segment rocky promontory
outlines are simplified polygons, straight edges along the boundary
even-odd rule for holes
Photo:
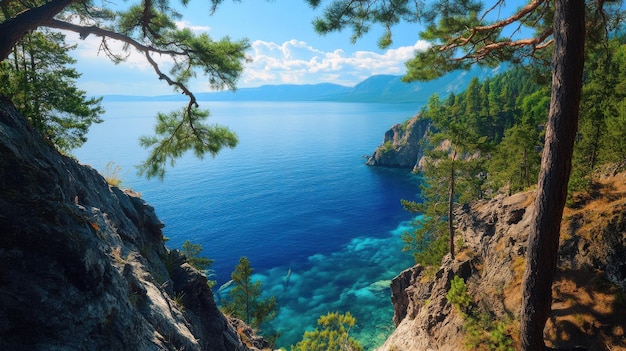
[[[399,350],[408,351],[450,351],[484,349],[519,349],[519,312],[521,308],[521,287],[528,233],[533,210],[534,191],[508,196],[500,195],[490,200],[478,201],[457,210],[457,240],[464,242],[454,260],[449,255],[444,258],[440,267],[427,269],[419,265],[409,268],[398,275],[391,283],[396,329],[379,351]],[[554,281],[552,313],[545,331],[546,344],[551,347],[561,349],[580,347],[585,350],[626,350],[626,301],[626,197],[626,174],[622,173],[602,181],[593,196],[579,196],[570,209],[566,209],[562,228],[558,270]],[[471,302],[464,314],[449,302],[447,296],[455,275],[464,279]]]
[[[419,165],[424,156],[423,143],[428,139],[428,135],[432,127],[432,122],[428,119],[422,119],[419,114],[413,117],[402,124],[397,124],[385,133],[383,142],[367,160],[367,165],[374,166],[416,169]]]
[[[256,338],[257,345],[242,342],[242,326],[236,327],[218,310],[205,276],[187,264],[186,259],[177,252],[166,249],[163,242],[162,226],[153,209],[134,193],[111,186],[95,170],[61,154],[30,127],[26,121],[5,98],[0,100],[0,350],[249,350],[266,346]]]

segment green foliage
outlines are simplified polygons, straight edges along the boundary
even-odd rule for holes
[[[465,337],[464,338],[465,346],[469,350],[513,351],[513,341],[505,323],[496,320],[488,313],[484,311],[479,311],[467,289],[464,279],[456,276],[451,281],[451,286],[446,295],[447,300],[461,312],[464,319],[463,328]]]
[[[185,310],[184,302],[185,296],[186,295],[182,292],[174,294],[173,299],[173,300],[175,304],[179,310],[184,312]]]
[[[464,336],[464,345],[467,350],[511,351],[516,350],[513,346],[513,341],[509,331],[507,329],[507,324],[501,321],[494,321],[492,316],[487,313],[482,313],[478,316],[472,315],[466,315],[463,326]]]
[[[406,63],[407,69],[406,81],[434,79],[454,70],[467,68],[477,62],[484,65],[494,66],[503,61],[518,63],[526,63],[536,59],[545,59],[551,50],[541,50],[552,47],[546,43],[552,28],[551,15],[552,7],[539,2],[526,11],[521,11],[511,16],[519,19],[514,21],[501,21],[493,25],[494,16],[503,19],[499,14],[511,12],[502,0],[483,8],[483,2],[470,0],[442,1],[373,1],[332,0],[327,5],[323,14],[314,21],[314,26],[317,32],[324,34],[349,28],[352,32],[352,41],[356,40],[368,32],[372,25],[381,25],[385,30],[378,43],[382,48],[392,43],[392,27],[401,22],[420,22],[427,28],[420,33],[420,37],[432,44],[430,48],[415,53],[415,57]],[[540,39],[515,42],[510,36],[510,32],[521,32],[532,33]],[[311,6],[318,7],[323,2],[319,0],[306,0]]]
[[[445,220],[447,213],[447,209],[445,196],[439,196],[446,193],[431,187],[426,187],[425,184],[422,188],[422,193],[423,203],[418,203],[406,200],[401,200],[403,206],[410,212],[423,214],[414,220],[413,226],[414,230],[402,233],[402,239],[405,244],[402,251],[408,251],[413,255],[415,262],[425,266],[439,266],[443,257],[448,251],[447,223]]]
[[[187,262],[192,266],[197,269],[203,271],[207,270],[213,264],[214,260],[199,256],[199,255],[203,248],[201,244],[194,244],[187,240],[183,244],[181,248],[181,253],[187,258]]]
[[[624,164],[626,157],[626,144],[623,140],[626,136],[626,115],[625,108],[626,90],[623,83],[626,79],[626,48],[623,37],[617,37],[603,44],[605,48],[589,54],[586,64],[586,72],[581,101],[581,109],[578,133],[574,150],[572,176],[570,182],[570,190],[589,190],[594,182],[594,173],[598,166],[608,162]]]
[[[102,98],[87,98],[86,93],[76,87],[76,81],[81,75],[71,67],[76,61],[67,53],[75,47],[65,44],[65,36],[59,32],[36,31],[25,35],[21,41],[14,47],[8,59],[0,62],[0,95],[9,96],[19,112],[27,118],[31,125],[63,152],[68,152],[82,145],[86,140],[86,135],[90,126],[94,123],[101,123],[100,115],[104,112],[100,104]]]
[[[451,286],[446,295],[447,300],[453,305],[457,307],[461,312],[466,312],[473,301],[472,297],[469,294],[464,279],[456,275],[451,282]]]
[[[517,124],[507,130],[501,143],[497,145],[496,149],[489,163],[488,169],[490,176],[490,186],[495,190],[505,187],[512,193],[529,188],[532,185],[537,183],[541,156],[539,152],[541,149],[539,131],[537,126],[521,124]]]
[[[386,48],[393,43],[391,27],[396,24],[402,21],[416,21],[419,19],[414,15],[419,9],[419,5],[416,4],[414,9],[410,9],[411,5],[406,1],[374,2],[371,3],[359,1],[341,0],[336,0],[331,2],[325,10],[323,15],[315,19],[313,23],[315,29],[318,33],[323,34],[338,31],[348,27],[352,30],[351,42],[355,42],[364,35],[369,32],[372,24],[381,24],[385,30],[378,41],[379,47]],[[318,0],[305,0],[314,8],[319,6],[322,1]]]
[[[291,347],[291,351],[361,351],[363,349],[359,342],[349,335],[350,331],[356,323],[356,319],[348,312],[344,314],[339,314],[339,312],[334,312],[318,318],[318,328],[312,331],[306,331],[303,336],[303,339],[294,346]]]
[[[208,274],[211,266],[215,260],[200,256],[200,253],[203,249],[201,244],[194,244],[187,240],[183,244],[180,251],[186,257],[189,264],[195,268]],[[211,289],[216,283],[215,281],[209,279],[208,284]]]
[[[262,283],[259,281],[253,283],[252,278],[253,270],[250,265],[249,261],[246,257],[242,257],[231,276],[234,285],[230,291],[222,306],[224,312],[242,320],[253,328],[260,328],[263,323],[272,319],[278,314],[278,307],[275,297],[262,298]]]
[[[395,151],[394,150],[394,146],[392,141],[386,141],[381,147],[380,149],[383,154],[387,153]]]
[[[234,148],[238,141],[237,136],[227,128],[215,125],[207,125],[202,122],[209,116],[208,111],[203,111],[194,107],[181,111],[168,114],[158,113],[154,136],[142,136],[139,143],[146,148],[152,148],[147,160],[138,167],[139,173],[149,178],[155,177],[164,178],[166,165],[174,166],[176,159],[180,158],[186,151],[192,150],[197,157],[201,158],[208,153],[213,157],[224,147]]]
[[[26,103],[15,103],[36,111],[24,114],[35,119],[31,122],[63,150],[78,146],[85,141],[84,136],[89,125],[98,121],[100,99],[84,99],[84,93],[71,86],[71,80],[79,77],[74,70],[66,69],[64,61],[72,60],[66,55],[59,60],[54,49],[64,53],[69,49],[64,45],[27,47],[23,43],[10,55],[11,48],[22,35],[29,46],[34,36],[23,34],[39,26],[77,33],[83,39],[90,35],[101,37],[99,50],[116,63],[123,63],[133,51],[140,53],[152,67],[157,78],[189,98],[188,105],[179,111],[159,115],[155,135],[141,139],[142,146],[152,148],[149,157],[138,169],[141,175],[163,178],[166,166],[171,165],[187,151],[193,151],[199,158],[207,154],[214,155],[224,147],[235,147],[237,138],[226,128],[202,123],[209,113],[200,110],[195,96],[188,86],[192,79],[203,78],[212,89],[234,89],[248,58],[245,53],[250,47],[248,40],[232,40],[228,37],[216,40],[204,33],[198,34],[187,28],[179,28],[174,22],[182,17],[174,4],[164,1],[143,1],[140,5],[118,6],[107,2],[96,4],[90,1],[57,1],[50,3],[35,1],[15,1],[1,2],[0,29],[7,34],[0,43],[0,60],[7,58],[0,69],[0,87],[8,87],[6,94]],[[30,104],[34,97],[44,97],[43,102],[54,101],[55,105],[45,111],[56,111],[59,115],[38,117],[41,101]],[[4,73],[14,67],[21,70],[26,67],[31,71],[33,57],[38,66],[35,73],[8,75]],[[166,73],[157,61],[157,56],[172,62]],[[211,0],[212,12],[223,0]],[[111,40],[123,42],[122,46],[110,45]],[[40,60],[40,53],[45,53],[47,60]],[[182,0],[183,5],[190,0]]]

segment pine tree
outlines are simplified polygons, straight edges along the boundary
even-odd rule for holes
[[[87,98],[86,93],[76,87],[76,81],[81,75],[70,66],[76,61],[67,53],[75,47],[66,45],[64,34],[46,31],[36,31],[26,35],[14,46],[8,59],[0,63],[0,94],[10,97],[17,108],[29,121],[31,125],[60,150],[67,152],[82,145],[86,140],[86,135],[92,123],[101,123],[100,115],[104,112],[100,104],[102,98]]]
[[[350,331],[356,323],[356,319],[348,312],[340,315],[337,311],[320,317],[318,320],[318,328],[312,331],[305,332],[302,340],[295,345],[291,347],[291,351],[362,351],[363,349],[359,342],[349,335]]]
[[[83,39],[89,36],[99,37],[101,41],[100,50],[115,63],[124,63],[132,49],[141,54],[152,68],[157,78],[188,98],[187,105],[175,112],[159,114],[153,136],[142,138],[142,145],[151,149],[148,159],[139,166],[140,173],[148,177],[163,177],[167,166],[174,165],[175,161],[187,151],[193,151],[199,158],[209,153],[212,157],[225,147],[234,147],[238,141],[236,135],[226,128],[207,124],[208,111],[199,109],[199,104],[194,94],[188,87],[191,78],[204,76],[212,89],[234,89],[247,59],[245,52],[251,47],[247,40],[234,41],[227,37],[215,40],[206,34],[196,34],[187,28],[179,29],[174,21],[181,17],[176,5],[168,0],[160,1],[146,1],[139,4],[112,8],[108,2],[96,4],[89,0],[51,0],[47,1],[0,1],[0,62],[10,57],[14,47],[32,31],[46,28],[77,33]],[[156,56],[164,56],[175,62],[166,73],[156,60]],[[210,0],[211,12],[215,11],[223,0]],[[49,135],[60,140],[70,140],[67,136],[60,137],[57,130],[52,130]],[[74,106],[80,105],[64,94],[62,102]],[[124,44],[118,52],[110,41],[118,41]],[[20,84],[10,87],[17,92],[26,92]],[[75,139],[82,143],[80,127],[79,131]],[[44,91],[53,92],[55,87],[47,87]],[[84,123],[84,119],[70,123]],[[186,5],[189,0],[182,0],[182,5]],[[50,126],[50,119],[44,125]],[[53,123],[62,123],[55,119]],[[21,63],[19,56],[16,63]],[[87,109],[95,107],[86,105]]]
[[[231,276],[234,285],[230,291],[222,307],[224,312],[242,320],[253,328],[259,328],[263,323],[272,319],[277,315],[278,309],[275,297],[262,298],[262,284],[260,281],[252,282],[252,276],[253,270],[250,265],[250,261],[246,257],[242,257]]]
[[[488,164],[490,186],[496,191],[504,186],[507,189],[509,194],[529,188],[532,185],[536,184],[539,171],[540,161],[541,156],[539,151],[541,146],[538,128],[539,127],[525,124],[517,124],[507,130],[502,141],[497,147],[493,155]]]

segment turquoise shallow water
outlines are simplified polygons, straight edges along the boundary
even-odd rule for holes
[[[359,322],[353,333],[369,350],[379,343],[392,331],[392,312],[388,281],[412,263],[412,258],[402,251],[401,233],[409,227],[410,215],[401,208],[400,198],[416,199],[420,179],[405,170],[365,167],[363,156],[372,153],[389,127],[413,115],[420,106],[382,104],[263,102],[208,102],[213,122],[228,126],[238,134],[240,142],[237,148],[225,150],[213,159],[198,160],[187,156],[180,160],[162,182],[137,178],[134,168],[147,154],[137,143],[137,136],[150,133],[156,111],[168,111],[178,107],[176,102],[104,102],[107,112],[104,123],[93,127],[87,144],[75,152],[78,159],[104,172],[106,162],[112,161],[121,166],[123,184],[139,192],[152,205],[166,226],[164,232],[170,239],[168,246],[176,249],[186,240],[202,244],[205,256],[215,259],[214,270],[218,286],[227,282],[231,272],[241,256],[247,256],[268,293],[277,297],[281,310],[269,328],[280,331],[279,345],[288,346],[297,342],[305,330],[313,328],[318,317],[330,311],[351,311]],[[285,285],[285,277],[291,269],[289,281]]]

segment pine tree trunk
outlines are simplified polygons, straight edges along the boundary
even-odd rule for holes
[[[19,41],[20,41],[27,32],[31,31],[47,24],[59,13],[68,6],[78,0],[52,0],[38,7],[24,11],[12,18],[6,20],[0,23],[0,54],[0,61],[6,59],[11,51],[12,47]]]
[[[456,158],[457,154],[456,149],[454,149],[452,158],[450,176],[449,194],[448,203],[448,219],[449,241],[449,248],[452,260],[455,256],[454,235],[454,218],[453,207],[454,203],[455,181],[455,166]]]
[[[571,169],[571,161],[577,126],[584,60],[585,16],[585,4],[583,0],[555,0],[554,41],[552,88],[551,101],[535,207],[529,235],[527,258],[522,290],[521,333],[521,346],[524,351],[542,351],[546,349],[543,337],[543,331],[551,310],[551,287],[557,260],[560,226],[567,193],[567,186]]]

